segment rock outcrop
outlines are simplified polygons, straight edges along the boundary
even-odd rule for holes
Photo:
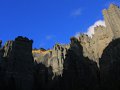
[[[105,21],[107,28],[108,33],[109,31],[109,37],[110,35],[111,39],[115,39],[120,37],[120,11],[119,7],[113,4],[111,4],[109,8],[107,9],[109,10],[105,9],[104,8],[103,13]]]
[[[108,10],[103,10],[104,19],[105,19],[106,26],[96,26],[94,29],[94,34],[92,38],[85,34],[81,34],[78,38],[72,37],[71,39],[71,43],[66,45],[56,44],[55,44],[53,48],[49,50],[44,50],[46,49],[42,48],[38,50],[36,49],[32,50],[32,45],[33,41],[28,39],[29,38],[19,36],[14,40],[9,41],[3,46],[1,46],[2,41],[0,41],[0,90],[105,90],[103,89],[110,90],[120,90],[120,53],[119,54],[120,48],[120,9],[116,6],[112,4],[111,4]]]
[[[65,45],[55,44],[55,47],[54,45],[53,49],[45,51],[38,50],[34,50],[32,51],[33,53],[34,58],[37,63],[43,63],[46,67],[50,67],[51,65],[52,69],[52,70],[54,74],[53,79],[56,75],[59,76],[57,75],[62,75],[63,69],[63,65],[66,53],[69,47],[69,45]]]
[[[79,39],[73,38],[71,38],[71,44],[67,45],[61,45],[57,44],[52,48],[54,49],[43,51],[39,50],[33,51],[33,56],[37,63],[41,63],[46,66],[44,67],[43,71],[48,73],[44,75],[50,76],[49,80],[46,76],[46,78],[47,82],[43,84],[48,86],[46,87],[49,87],[49,90],[51,89],[70,90],[68,89],[77,90],[98,90],[100,89],[119,90],[119,52],[119,40],[115,40],[120,37],[120,27],[119,29],[120,23],[120,9],[116,6],[112,4],[111,4],[108,10],[103,10],[103,13],[105,21],[106,26],[96,26],[94,29],[94,34],[92,38],[85,34],[81,34],[78,38]],[[52,69],[48,69],[49,67]],[[116,73],[111,73],[114,72]]]
[[[102,54],[104,49],[106,48],[104,47],[108,47],[107,46],[111,40],[109,36],[105,26],[103,26],[99,25],[101,26],[96,26],[94,29],[94,36],[93,34],[92,38],[87,35],[83,34],[84,35],[80,35],[79,39],[80,43],[83,47],[83,52],[84,56],[89,58],[90,59],[96,61],[99,66],[99,58],[100,58]]]
[[[16,38],[15,41],[8,41],[3,48],[4,52],[3,57],[3,64],[2,69],[4,69],[4,78],[5,86],[4,90],[32,90],[33,88],[33,63],[34,61],[32,55],[32,45],[33,41],[26,38],[20,37],[20,36]]]
[[[0,47],[0,49],[2,45],[1,44],[2,44],[2,40],[0,40]]]
[[[2,46],[1,43],[2,45],[2,40],[0,40],[0,64],[1,64],[2,60],[3,52]],[[1,65],[0,65],[0,66],[1,66]]]
[[[89,60],[89,59],[84,57],[83,54],[83,48],[80,44],[80,43],[77,39],[73,37],[72,39],[71,37],[71,42],[69,50],[68,48],[68,52],[67,52],[65,61],[64,65],[63,78],[62,76],[63,80],[63,85],[64,89],[62,90],[99,90],[99,70],[96,63],[93,61]]]
[[[120,39],[115,39],[117,40],[114,40],[111,42],[110,43],[105,49],[100,60],[100,74],[101,82],[102,90],[120,90],[120,52],[119,54],[120,50]]]
[[[84,56],[87,57],[92,60],[96,61],[98,64],[99,67],[99,58],[101,58],[101,56],[103,52],[103,51],[108,45],[112,40],[120,37],[120,11],[119,7],[113,4],[111,4],[108,10],[106,9],[103,10],[103,13],[106,26],[96,26],[94,29],[94,36],[93,34],[92,38],[85,34],[80,35],[78,39],[80,40],[82,47],[83,45]]]

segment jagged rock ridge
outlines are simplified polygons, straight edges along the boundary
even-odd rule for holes
[[[53,49],[45,51],[38,50],[34,50],[32,51],[33,53],[34,59],[35,59],[37,63],[43,63],[46,67],[50,67],[51,66],[53,70],[54,75],[62,75],[63,67],[63,65],[65,57],[66,54],[68,49],[69,49],[69,43],[68,45],[64,45],[56,44],[53,48]]]
[[[57,44],[52,48],[54,49],[46,50],[42,49],[38,50],[32,50],[32,45],[33,41],[28,39],[29,38],[19,36],[19,37],[12,41],[8,41],[2,48],[1,45],[2,41],[0,41],[0,90],[105,90],[103,89],[110,90],[120,90],[120,68],[120,64],[119,60],[120,54],[119,55],[120,47],[120,27],[119,29],[120,23],[120,9],[116,6],[112,4],[111,4],[109,9],[107,10],[103,10],[103,14],[105,19],[106,27],[102,26],[99,26],[95,27],[95,33],[91,38],[84,34],[79,37],[78,39],[74,37],[71,38],[71,43],[67,45],[63,45]]]
[[[2,61],[1,69],[1,72],[4,72],[0,74],[3,74],[3,76],[1,76],[2,81],[4,81],[4,85],[3,90],[9,90],[10,88],[14,90],[14,89],[19,90],[32,90],[33,86],[33,64],[34,60],[32,56],[32,45],[33,41],[26,38],[20,37],[19,37],[17,38],[13,41],[8,41],[1,50],[0,52],[1,52],[3,56],[1,57]]]
[[[108,45],[112,40],[120,37],[120,11],[119,7],[113,4],[111,4],[108,10],[106,9],[103,10],[103,14],[106,26],[96,26],[94,29],[94,36],[93,34],[92,38],[85,34],[79,36],[79,40],[80,40],[82,47],[83,45],[84,56],[97,62],[99,66],[99,58],[101,58],[101,56],[103,52],[103,51]]]

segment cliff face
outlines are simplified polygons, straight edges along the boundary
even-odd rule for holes
[[[57,44],[51,49],[49,50],[39,49],[41,50],[32,50],[32,45],[33,41],[27,38],[19,36],[15,40],[11,41],[9,41],[3,46],[1,46],[2,41],[0,41],[0,90],[105,90],[103,89],[110,90],[120,90],[120,56],[120,38],[119,40],[120,34],[120,9],[116,6],[112,4],[109,8],[108,10],[103,10],[104,19],[105,19],[106,26],[98,26],[94,27],[95,33],[92,37],[92,38],[87,36],[89,35],[81,34],[78,38],[72,37],[71,39],[71,43],[67,45],[63,45]]]
[[[120,60],[119,56],[120,58],[120,52],[119,54],[120,48],[120,39],[115,39],[117,40],[114,40],[111,42],[110,43],[106,48],[104,51],[100,60],[100,73],[101,83],[102,89],[113,90],[118,90],[120,89],[119,85],[120,87]]]
[[[14,90],[14,89],[19,90],[32,90],[33,86],[33,63],[34,61],[32,55],[32,45],[33,41],[26,38],[20,37],[17,38],[13,41],[8,41],[2,49],[3,50],[2,63],[2,72],[4,72],[4,76],[3,76],[5,88],[2,90],[9,90],[9,88],[13,88],[11,90],[13,89]]]
[[[120,37],[120,27],[119,29],[120,23],[120,9],[116,6],[112,4],[111,4],[108,10],[107,9],[103,10],[103,13],[105,21],[106,26],[96,26],[94,29],[94,34],[92,38],[85,34],[81,34],[78,38],[79,39],[73,38],[71,40],[71,44],[67,45],[58,45],[56,44],[53,49],[38,54],[38,55],[42,55],[41,59],[38,58],[36,59],[35,53],[33,53],[34,57],[38,63],[42,63],[47,67],[51,66],[51,68],[50,72],[54,74],[51,74],[51,80],[55,83],[49,86],[53,89],[57,88],[65,90],[73,89],[80,90],[98,90],[100,89],[119,90],[119,71],[120,73],[119,66],[119,40],[115,40]],[[61,78],[59,78],[59,75],[61,75]],[[48,81],[49,83],[49,79],[47,79]]]
[[[2,62],[3,50],[1,48],[2,44],[1,46],[2,42],[2,40],[0,40],[0,65]]]
[[[38,50],[34,50],[32,51],[33,53],[34,58],[37,63],[43,63],[46,67],[50,67],[51,65],[52,69],[52,70],[54,74],[53,78],[55,75],[62,75],[63,67],[64,60],[66,56],[65,56],[69,47],[69,45],[64,45],[56,44],[53,48],[53,49],[45,51]]]
[[[108,27],[100,26],[96,26],[94,29],[94,36],[93,34],[92,38],[87,35],[84,34],[79,36],[79,39],[80,43],[83,47],[83,52],[84,56],[89,58],[90,59],[96,61],[99,66],[99,59],[101,56],[103,52],[103,51],[110,42],[111,40],[111,38],[110,38],[106,29]]]
[[[96,63],[93,61],[89,59],[84,57],[83,54],[83,47],[81,46],[79,41],[75,38],[71,38],[70,49],[69,47],[68,51],[66,55],[66,58],[64,63],[63,78],[62,76],[63,80],[63,84],[64,90],[99,90],[99,70]]]
[[[109,31],[109,36],[113,39],[119,38],[120,36],[120,10],[118,6],[111,4],[108,10],[104,9],[103,12],[104,18],[106,23],[107,29],[108,33]]]
[[[94,29],[94,36],[93,34],[92,38],[87,36],[87,35],[84,34],[79,36],[79,40],[80,40],[82,47],[83,45],[84,56],[97,62],[99,66],[99,58],[101,58],[101,56],[103,52],[103,51],[113,39],[116,39],[120,37],[120,10],[118,6],[111,4],[108,10],[106,9],[103,10],[103,13],[106,26],[96,26]]]
[[[36,86],[38,90],[40,90],[42,86],[42,88],[44,90],[44,89],[47,90],[99,90],[100,85],[99,76],[99,70],[96,63],[95,62],[88,59],[83,56],[83,49],[80,43],[75,37],[71,38],[71,42],[69,48],[68,50],[67,48],[67,52],[65,51],[66,54],[64,59],[64,56],[60,56],[62,55],[60,51],[62,51],[63,54],[63,48],[57,45],[55,45],[53,50],[54,55],[59,55],[59,57],[54,58],[56,59],[51,58],[56,61],[52,62],[54,64],[53,67],[50,63],[51,66],[47,66],[43,63],[41,63],[37,64],[36,69],[37,67],[36,72],[37,72],[35,76],[36,77],[36,81],[35,88]],[[57,72],[54,72],[54,68],[57,67]],[[58,54],[56,54],[57,50],[59,50],[60,55]],[[62,58],[64,63],[60,63],[61,59],[62,60]],[[52,61],[51,60],[52,59],[48,59],[51,61],[46,61],[48,62]],[[59,68],[59,65],[63,65],[61,66]],[[41,86],[39,85],[43,85]],[[58,73],[59,72],[61,73]]]

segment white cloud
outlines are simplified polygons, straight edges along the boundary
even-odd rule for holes
[[[91,37],[92,37],[92,36],[94,33],[94,29],[95,27],[100,25],[105,26],[106,26],[105,23],[105,21],[101,20],[99,20],[97,21],[86,30],[88,31],[83,34],[86,34]],[[80,32],[76,32],[75,37],[78,38],[79,37],[81,33]]]
[[[101,20],[96,21],[93,25],[92,25],[89,27],[86,34],[88,34],[88,36],[92,37],[92,36],[94,33],[94,27],[99,26],[100,25],[105,26],[105,21]]]
[[[71,16],[76,16],[74,17],[79,16],[80,16],[82,11],[81,12],[81,8],[77,8],[79,9],[74,10],[71,12]]]

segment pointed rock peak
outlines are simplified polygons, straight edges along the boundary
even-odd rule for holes
[[[114,7],[119,8],[119,6],[117,6],[117,5],[112,3],[111,5],[110,3],[109,9],[116,8]]]
[[[29,42],[33,43],[33,40],[29,40],[27,37],[17,36],[19,37],[15,38],[15,41],[20,41],[25,42]]]

